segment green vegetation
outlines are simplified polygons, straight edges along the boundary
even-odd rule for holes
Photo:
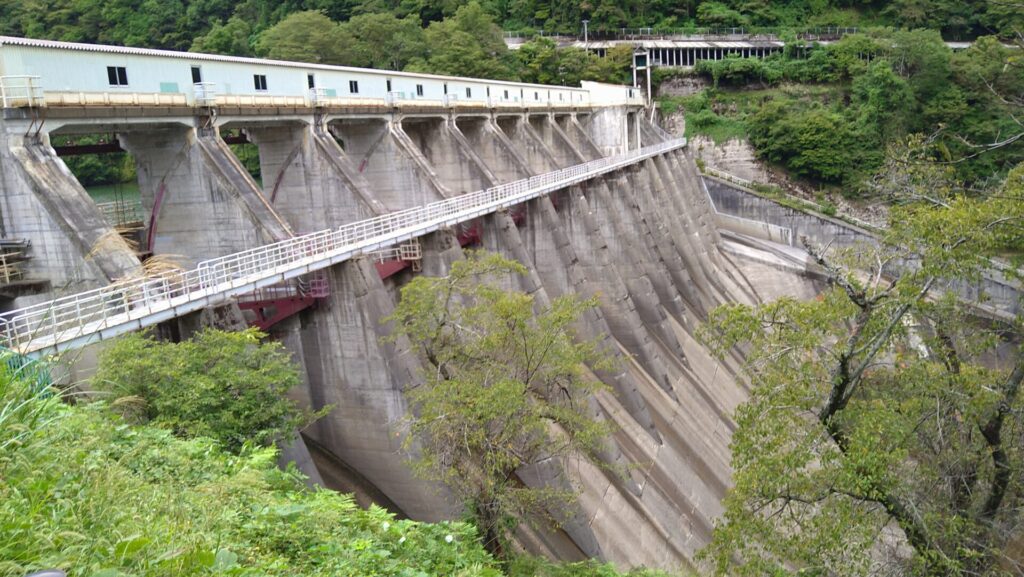
[[[592,562],[557,564],[527,557],[514,557],[504,568],[481,546],[475,526],[461,522],[431,524],[399,519],[381,508],[360,509],[350,496],[324,489],[308,490],[300,472],[276,468],[277,449],[246,442],[229,452],[224,448],[236,438],[229,433],[226,443],[194,434],[198,429],[219,429],[206,415],[180,410],[171,427],[161,414],[145,425],[122,418],[123,407],[106,400],[68,405],[49,389],[33,390],[28,373],[12,374],[9,364],[0,357],[0,536],[0,576],[20,577],[34,570],[58,567],[73,577],[232,575],[448,577],[619,577],[613,567]],[[229,375],[251,388],[274,388],[275,374],[288,381],[277,347],[254,344],[255,332],[236,336],[211,331],[203,335],[205,345],[244,356],[246,363],[203,352],[203,360],[192,360],[174,345],[158,345],[139,337],[117,345],[100,363],[106,375],[118,372],[114,364],[129,363],[128,379],[151,369],[165,387],[178,388],[180,383],[169,377],[177,369],[200,383]],[[278,424],[271,423],[255,437],[267,439]],[[200,398],[215,401],[208,387],[198,387]],[[249,407],[253,395],[242,392],[240,407]],[[201,364],[213,376],[205,377],[193,372]],[[262,352],[274,359],[270,361],[251,362]],[[212,412],[222,418],[228,417],[217,402]],[[638,571],[630,575],[653,576],[660,573]],[[132,351],[144,358],[137,363],[131,357]],[[275,400],[262,400],[274,411]],[[197,421],[180,427],[190,416]]]
[[[576,498],[568,479],[538,487],[527,486],[516,472],[575,455],[592,456],[601,446],[609,427],[592,417],[588,408],[593,393],[602,386],[584,376],[584,363],[601,363],[599,353],[591,343],[575,343],[570,326],[596,303],[568,296],[554,300],[547,309],[535,314],[533,296],[501,288],[500,279],[527,273],[523,265],[489,253],[471,253],[466,260],[454,262],[447,277],[420,276],[402,288],[401,300],[393,315],[396,338],[407,337],[427,360],[423,384],[408,392],[412,411],[410,443],[415,440],[418,451],[413,471],[427,479],[443,482],[467,507],[484,535],[486,547],[500,557],[507,556],[509,535],[519,522],[545,520],[558,523]]]
[[[0,414],[0,575],[19,577],[36,568],[61,567],[73,576],[260,575],[499,575],[492,560],[478,544],[474,527],[463,523],[424,524],[399,519],[379,508],[360,510],[350,497],[326,490],[308,491],[298,472],[276,468],[276,450],[246,445],[236,454],[225,452],[209,438],[179,439],[163,428],[129,425],[112,413],[104,402],[72,407],[29,391],[26,385],[3,372],[0,376],[0,406],[17,408]]]
[[[747,130],[742,118],[734,114],[720,114],[715,111],[712,100],[708,93],[704,92],[693,96],[661,99],[662,112],[667,115],[673,113],[682,107],[686,112],[686,136],[704,135],[709,137],[716,142],[723,142],[735,138],[744,138],[747,134]]]
[[[121,183],[135,179],[135,166],[133,158],[128,154],[121,152],[112,154],[89,154],[64,157],[64,160],[83,186],[89,186]],[[56,147],[74,145],[90,145],[103,144],[112,137],[108,135],[87,135],[65,136],[56,135],[51,138],[51,144]]]
[[[135,333],[117,340],[101,353],[99,370],[93,379],[94,387],[111,395],[110,406],[132,422],[150,422],[185,438],[204,437],[215,439],[228,450],[237,451],[246,445],[268,446],[291,437],[295,432],[329,411],[329,406],[316,413],[301,410],[285,394],[301,382],[298,370],[281,344],[272,341],[262,342],[263,334],[254,329],[239,332],[205,330],[181,343],[158,342],[148,335]]]
[[[662,101],[667,110],[680,103],[687,111],[687,131],[691,134],[707,134],[717,140],[745,134],[760,156],[789,170],[792,174],[826,184],[845,186],[846,193],[864,192],[867,179],[883,165],[885,148],[912,133],[928,133],[932,159],[954,162],[959,177],[971,184],[984,183],[1024,159],[1024,142],[1011,139],[1023,130],[1011,114],[1019,94],[1024,93],[1024,65],[1015,49],[1002,46],[993,38],[982,38],[972,47],[954,55],[933,31],[895,32],[881,30],[852,36],[825,47],[788,46],[786,52],[762,60],[735,58],[699,62],[697,72],[712,80],[716,88],[687,99]],[[751,85],[767,87],[759,90],[723,89]]]
[[[295,12],[320,11],[337,23],[364,17],[383,15],[424,28],[450,17],[475,0],[244,0],[238,1],[176,0],[165,2],[129,0],[11,0],[0,5],[0,34],[187,50],[192,49],[244,55],[256,54],[260,34]],[[818,26],[886,26],[935,29],[952,38],[969,38],[994,32],[1008,38],[1024,27],[1024,13],[1012,0],[968,3],[951,0],[884,0],[852,3],[845,0],[794,0],[754,3],[743,0],[695,0],[674,3],[668,0],[597,1],[479,0],[480,9],[495,23],[507,30],[579,33],[582,19],[588,19],[593,33],[628,27],[680,28],[741,26],[756,29],[765,27],[799,29]],[[404,49],[423,45],[411,28],[401,42],[376,46],[380,60],[401,59],[401,50],[389,51],[386,47],[400,46]]]
[[[983,199],[972,198],[948,167],[922,161],[919,138],[909,150],[894,150],[879,181],[896,201],[880,246],[842,250],[808,247],[831,281],[819,299],[801,302],[786,298],[759,306],[727,305],[715,310],[701,338],[722,354],[739,345],[746,352],[745,369],[753,387],[751,399],[739,409],[732,444],[735,488],[727,496],[725,513],[704,556],[719,575],[749,576],[799,574],[859,576],[873,574],[880,562],[896,573],[908,575],[1017,575],[1020,570],[1011,536],[1021,521],[1019,477],[1024,471],[1019,415],[1024,408],[1020,390],[1024,374],[1024,358],[1019,343],[1004,341],[1005,333],[1020,331],[1020,319],[981,324],[969,307],[945,291],[950,280],[972,282],[992,266],[988,258],[1021,239],[1020,226],[1024,216],[1024,164],[1012,171],[1000,192]],[[893,271],[887,264],[897,260],[916,262],[913,270]],[[999,347],[1008,367],[994,368],[990,356]],[[902,531],[890,541],[886,527]]]

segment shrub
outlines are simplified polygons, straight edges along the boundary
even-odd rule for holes
[[[0,372],[0,406],[31,407],[6,413],[0,420],[0,435],[12,430],[23,431],[17,442],[0,445],[0,576],[19,576],[43,568],[62,568],[72,576],[125,576],[152,577],[220,574],[300,576],[357,575],[395,576],[414,575],[501,575],[478,542],[475,527],[462,523],[427,524],[398,519],[381,508],[360,509],[350,496],[327,490],[308,491],[297,471],[276,468],[276,450],[247,446],[230,455],[209,438],[180,439],[168,431],[151,426],[129,426],[101,402],[73,408],[31,392],[27,384]]]
[[[183,437],[209,437],[219,440],[228,450],[237,451],[247,442],[265,446],[287,437],[328,411],[329,407],[317,413],[302,410],[285,394],[301,382],[297,368],[279,342],[259,342],[263,335],[254,329],[238,332],[204,330],[190,340],[179,343],[158,342],[149,336],[134,334],[119,339],[101,355],[99,369],[93,380],[95,388],[113,393],[115,400],[110,404],[128,418],[140,421],[150,421]]]

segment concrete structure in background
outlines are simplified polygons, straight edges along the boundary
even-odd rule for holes
[[[739,28],[680,30],[661,30],[650,28],[628,29],[590,33],[588,38],[562,35],[540,35],[505,32],[505,43],[511,49],[517,49],[532,38],[543,37],[551,39],[560,47],[573,47],[590,51],[602,58],[614,47],[624,45],[649,52],[651,67],[691,68],[703,60],[715,61],[730,57],[753,58],[763,58],[782,52],[786,44],[782,39],[783,33],[792,35],[798,46],[827,45],[836,42],[844,36],[857,33],[859,29],[850,27],[819,27],[802,31],[780,30],[749,31]],[[951,50],[963,50],[971,46],[972,42],[962,41],[945,41]]]
[[[730,302],[755,303],[781,294],[810,298],[816,288],[793,263],[781,268],[766,256],[784,250],[767,241],[759,248],[722,250],[735,242],[722,234],[689,152],[646,121],[639,99],[629,88],[592,84],[570,89],[217,57],[0,39],[4,107],[0,130],[0,236],[32,245],[25,273],[51,282],[48,294],[18,294],[1,301],[0,318],[10,320],[14,309],[88,288],[111,286],[118,298],[148,298],[176,274],[136,283],[137,295],[115,290],[120,280],[145,274],[137,254],[177,260],[185,267],[299,238],[438,202],[451,202],[522,179],[549,183],[539,194],[403,238],[379,253],[351,258],[222,307],[165,322],[157,332],[166,337],[184,336],[203,324],[257,324],[286,346],[301,366],[304,385],[293,395],[311,407],[337,407],[287,448],[287,455],[324,483],[421,520],[456,517],[460,506],[411,475],[401,451],[406,388],[418,383],[423,368],[412,342],[386,340],[390,327],[380,321],[394,309],[401,286],[416,274],[443,275],[467,248],[481,247],[523,262],[529,273],[506,284],[534,295],[539,308],[563,294],[597,297],[599,305],[576,326],[580,336],[597,339],[614,364],[591,367],[609,389],[588,400],[590,411],[616,426],[601,460],[611,468],[588,462],[553,462],[519,473],[526,484],[573,483],[582,497],[558,532],[522,527],[518,537],[527,549],[562,559],[597,557],[624,567],[644,565],[674,569],[691,565],[695,552],[707,543],[730,481],[729,448],[734,410],[748,395],[736,353],[717,360],[695,339],[695,330],[714,306]],[[124,242],[48,143],[50,135],[111,133],[138,166],[143,211],[141,247]],[[262,180],[252,179],[225,142],[243,139],[258,147]],[[605,171],[588,169],[550,185],[549,175],[611,156],[628,159]],[[424,98],[391,98],[399,80],[424,86]],[[362,100],[338,96],[351,80],[380,93]],[[47,67],[47,52],[75,66],[65,79]],[[471,91],[469,98],[442,98],[445,85]],[[670,144],[649,154],[618,157],[664,141]],[[198,85],[189,84],[192,63],[201,67]],[[152,92],[134,92],[135,82],[155,84]],[[102,80],[80,90],[69,82]],[[119,80],[124,67],[128,86],[107,86]]]

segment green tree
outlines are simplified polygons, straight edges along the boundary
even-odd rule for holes
[[[758,154],[770,161],[782,164],[797,175],[833,182],[842,182],[848,171],[858,148],[848,123],[842,115],[817,104],[806,106],[786,100],[773,100],[764,105],[748,122],[751,143],[756,147]]]
[[[477,2],[470,2],[457,10],[454,16],[443,21],[431,23],[424,33],[429,57],[411,62],[407,69],[411,71],[495,79],[516,79],[515,60],[504,42],[501,31]]]
[[[304,410],[286,396],[287,392],[301,383],[297,367],[291,361],[290,356],[279,343],[259,342],[263,335],[254,329],[238,332],[204,330],[188,341],[177,343],[161,343],[146,335],[133,334],[117,340],[101,354],[98,371],[93,380],[94,387],[116,396],[111,405],[129,416],[167,428],[184,437],[210,437],[218,440],[228,449],[237,451],[245,444],[267,445],[290,437],[294,432],[329,411],[330,406],[316,413]]]
[[[216,22],[206,34],[195,38],[189,50],[195,52],[222,54],[238,56],[253,56],[252,40],[253,30],[251,24],[236,16],[232,16],[226,23]]]
[[[528,42],[515,51],[521,80],[528,82],[577,86],[583,80],[587,80],[616,83],[621,82],[623,70],[615,68],[614,64],[607,64],[604,60],[589,52],[575,47],[559,48],[551,38],[539,37]]]
[[[559,515],[576,494],[565,486],[527,487],[516,475],[521,469],[573,455],[592,455],[600,446],[609,428],[592,417],[587,408],[593,394],[601,385],[585,376],[584,363],[601,361],[593,344],[575,342],[571,325],[596,303],[563,296],[538,313],[532,296],[500,288],[500,279],[527,272],[522,265],[493,254],[471,253],[467,260],[455,262],[445,277],[418,277],[402,289],[400,302],[390,319],[398,336],[409,337],[427,362],[422,384],[409,391],[411,431],[407,445],[416,444],[415,471],[424,478],[442,482],[467,505],[485,537],[485,546],[502,557],[509,532],[519,521]]]
[[[749,25],[749,19],[739,12],[720,2],[701,2],[697,9],[697,21],[703,26],[719,28],[734,27],[740,27]]]
[[[358,55],[353,49],[355,42],[350,33],[322,13],[316,11],[295,12],[272,27],[261,33],[256,42],[256,50],[260,55],[273,59],[343,65],[356,61]]]
[[[950,169],[920,163],[920,157],[899,153],[878,183],[902,202],[893,210],[889,231],[878,246],[842,251],[808,246],[830,282],[818,299],[805,302],[783,299],[757,307],[730,304],[714,311],[702,338],[721,352],[743,344],[753,394],[739,410],[732,446],[735,487],[725,499],[725,513],[705,554],[719,575],[771,575],[804,574],[850,576],[878,574],[880,566],[895,574],[939,576],[1020,574],[1020,560],[1008,554],[1008,540],[1021,521],[1019,477],[1024,472],[1020,385],[1024,377],[1024,357],[1018,343],[1000,343],[1003,330],[1020,331],[1020,319],[979,322],[971,306],[956,298],[954,281],[973,282],[992,264],[987,258],[1020,234],[1024,210],[1024,165],[1012,172],[1001,194],[985,199],[970,198],[952,178]],[[989,356],[1002,347],[1009,366],[992,365]]]
[[[916,103],[908,82],[895,73],[887,60],[882,59],[873,61],[864,74],[858,76],[853,82],[851,115],[855,115],[856,121],[862,131],[862,137],[871,138],[873,144],[880,147],[885,143],[902,136],[910,114]]]
[[[417,20],[411,17],[400,19],[389,13],[357,15],[340,27],[356,42],[353,50],[357,57],[350,65],[392,70],[401,70],[414,59],[424,57],[426,50],[424,34]]]

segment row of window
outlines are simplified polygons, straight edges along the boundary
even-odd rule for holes
[[[112,86],[128,86],[128,81],[126,67],[107,66],[108,83]],[[254,74],[254,90],[259,91],[268,91],[267,75]],[[198,83],[202,82],[201,68],[194,65],[191,69],[192,83]],[[359,94],[359,83],[355,80],[349,80],[349,94]],[[311,89],[315,88],[315,78],[314,74],[307,74],[307,86]],[[424,96],[424,85],[416,84],[416,95],[420,97]],[[386,79],[386,92],[392,92],[392,79]],[[472,87],[465,87],[466,98],[472,98]],[[506,88],[502,93],[505,100],[509,100],[509,92]],[[534,100],[539,101],[539,92],[534,91]],[[444,93],[448,95],[448,84],[444,83]],[[524,97],[524,91],[520,89],[520,98]],[[559,92],[559,101],[563,100],[563,94]],[[486,90],[488,98],[490,95],[490,86]],[[632,90],[629,94],[632,98]]]

